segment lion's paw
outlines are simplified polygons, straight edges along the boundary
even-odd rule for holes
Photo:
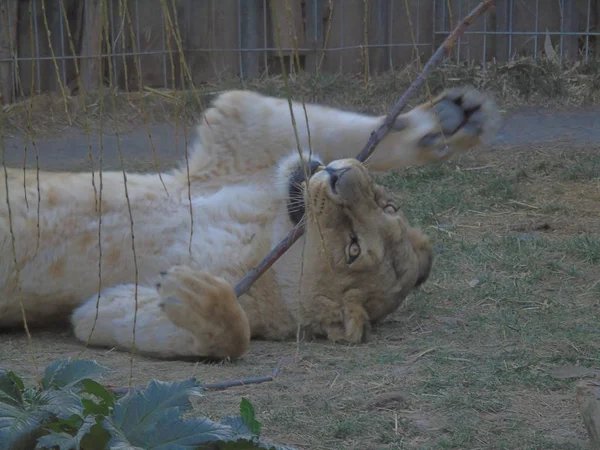
[[[438,125],[435,131],[424,136],[419,143],[421,148],[435,149],[441,151],[468,149],[480,143],[487,143],[498,131],[501,125],[500,113],[492,97],[476,89],[469,87],[460,87],[446,90],[434,100],[430,110],[434,115]]]
[[[161,277],[157,287],[161,299],[160,306],[170,320],[177,326],[189,331],[196,337],[199,348],[199,352],[212,357],[237,357],[245,353],[249,345],[250,335],[250,329],[247,317],[238,302],[233,287],[225,280],[207,273],[195,270],[185,265],[171,267],[169,271],[161,273]]]
[[[348,342],[355,343],[362,343],[367,342],[370,337],[371,327],[368,315],[362,306],[354,304],[347,305],[344,311],[345,333],[345,337]]]
[[[327,339],[334,342],[345,342],[354,344],[365,343],[369,341],[371,336],[371,324],[365,310],[360,305],[349,305],[344,308],[344,323],[330,325],[327,329]]]

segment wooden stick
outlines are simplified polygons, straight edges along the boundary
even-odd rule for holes
[[[283,359],[278,362],[271,375],[267,376],[235,380],[221,382],[210,384],[205,384],[201,385],[202,389],[207,390],[224,390],[232,387],[236,387],[254,384],[261,384],[261,383],[274,381],[278,376],[281,370],[281,366],[283,362]],[[117,395],[125,395],[129,390],[138,391],[144,388],[141,386],[136,386],[131,388],[125,387],[120,387],[108,386],[107,389]]]
[[[280,373],[284,359],[281,359],[277,364],[271,374],[272,375],[267,376],[242,379],[227,381],[210,384],[205,384],[201,385],[202,389],[207,390],[224,390],[232,387],[236,387],[274,381]],[[135,391],[143,390],[144,386],[125,387],[109,386],[105,386],[106,389],[117,395],[126,395],[130,390]],[[5,370],[0,370],[0,377],[5,374]]]
[[[486,0],[482,2],[465,17],[445,40],[428,61],[417,78],[397,102],[380,127],[372,133],[366,145],[356,158],[363,163],[372,153],[376,147],[389,131],[406,105],[410,96],[421,86],[427,77],[442,58],[446,54],[450,51],[459,37],[464,33],[466,29],[491,7],[495,5],[495,0]],[[235,292],[238,298],[249,290],[251,285],[271,267],[279,257],[285,253],[304,233],[304,226],[298,226],[291,230],[288,234],[258,265],[251,269],[248,273],[235,287]]]
[[[576,397],[580,413],[592,444],[591,449],[600,449],[600,380],[585,380],[578,383],[576,390]]]

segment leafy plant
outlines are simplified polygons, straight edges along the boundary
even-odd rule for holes
[[[0,448],[10,450],[16,449],[55,450],[104,450],[109,448],[141,450],[218,449],[254,449],[285,450],[289,448],[266,443],[260,439],[261,424],[257,421],[253,405],[243,397],[240,406],[240,415],[236,417],[226,417],[219,423],[204,417],[184,419],[182,415],[191,409],[190,396],[200,397],[204,390],[196,379],[174,382],[151,381],[145,389],[131,390],[120,398],[93,379],[107,372],[108,368],[98,365],[94,360],[58,360],[46,368],[40,387],[27,387],[19,376],[12,371],[0,374]]]

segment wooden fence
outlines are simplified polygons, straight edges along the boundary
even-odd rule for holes
[[[187,86],[237,76],[249,78],[280,71],[277,47],[282,48],[286,64],[297,70],[291,49],[298,48],[300,70],[372,74],[400,67],[418,57],[427,58],[456,22],[477,4],[477,0],[0,0],[0,92],[4,103],[35,93],[65,89],[72,93],[80,89],[89,90],[110,82],[124,90],[137,90],[141,84],[155,88]],[[591,57],[594,53],[600,0],[497,0],[497,9],[472,27],[456,49],[456,60],[505,61],[514,56],[542,55],[547,33],[561,58]]]

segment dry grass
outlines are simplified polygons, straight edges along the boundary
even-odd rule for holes
[[[301,448],[320,449],[588,449],[586,436],[574,402],[574,379],[552,374],[557,367],[581,377],[573,366],[596,368],[600,365],[599,327],[597,317],[600,294],[598,267],[600,260],[600,157],[595,149],[545,148],[535,153],[529,148],[507,148],[489,152],[474,152],[444,164],[382,175],[380,181],[400,195],[408,218],[429,231],[439,255],[431,280],[405,306],[375,331],[373,341],[363,346],[346,346],[320,342],[301,342],[299,362],[286,364],[277,382],[212,393],[196,404],[199,411],[216,417],[236,412],[241,395],[250,399],[257,409],[266,437]],[[249,354],[237,364],[207,365],[136,358],[133,383],[145,384],[149,379],[175,380],[195,376],[206,382],[269,374],[280,358],[295,355],[295,342],[255,342]],[[40,332],[35,335],[35,347],[41,365],[58,358],[77,354],[80,348],[67,333]],[[26,340],[20,335],[3,336],[2,365],[24,372],[31,369],[21,355]],[[128,383],[128,354],[92,349],[85,355],[118,370],[109,383]]]
[[[306,449],[588,449],[587,437],[574,402],[574,387],[575,367],[600,367],[598,311],[600,295],[600,156],[595,148],[570,148],[556,143],[531,147],[498,148],[493,151],[475,151],[446,163],[384,174],[379,180],[399,195],[408,219],[429,231],[439,256],[430,281],[409,302],[374,332],[373,341],[363,346],[346,346],[320,342],[301,342],[298,362],[285,364],[277,382],[211,393],[195,405],[201,413],[215,418],[236,412],[242,395],[255,404],[265,438]],[[473,69],[443,67],[430,80],[431,89],[470,82],[495,93],[506,108],[522,104],[580,104],[598,99],[596,69],[580,66],[554,78],[551,67],[534,68],[524,60],[509,66],[490,67],[485,75]],[[195,375],[204,383],[269,374],[280,359],[296,354],[295,342],[254,342],[249,354],[236,364],[213,365],[135,358],[133,383],[145,385],[150,379],[179,380]],[[415,77],[410,68],[406,72],[384,75],[366,86],[360,78],[331,77],[293,82],[295,97],[305,92],[308,100],[370,112],[385,113],[396,99],[389,92],[401,93]],[[77,355],[81,349],[68,332],[43,331],[34,333],[35,351],[41,366],[59,358]],[[200,114],[192,94],[147,94],[149,122],[166,121],[183,104],[187,120]],[[34,125],[38,133],[52,132],[66,125],[62,102],[49,97],[34,100]],[[31,363],[22,356],[27,340],[20,333],[1,336],[0,364],[21,373],[31,373]],[[114,351],[90,350],[84,355],[117,370],[109,384],[126,385],[129,380],[129,354]],[[139,95],[116,95],[119,122],[133,127],[143,121],[139,109]],[[5,114],[11,133],[23,129],[27,105],[14,105]],[[281,79],[268,79],[246,86],[272,94],[283,95]],[[98,125],[101,115],[94,107],[111,92],[87,96],[91,122]],[[204,86],[201,91],[203,99],[237,85]],[[84,118],[72,113],[79,126]],[[71,99],[74,113],[78,99]],[[563,367],[562,377],[553,371]]]
[[[28,115],[31,111],[33,132],[39,136],[60,132],[69,124],[69,117],[74,125],[84,128],[88,125],[94,133],[101,127],[112,128],[114,122],[118,123],[121,131],[127,131],[145,123],[172,122],[175,118],[192,122],[200,116],[205,105],[217,94],[228,89],[251,89],[281,97],[286,95],[283,80],[279,75],[243,83],[238,80],[221,80],[216,84],[208,83],[194,90],[182,91],[147,89],[142,93],[118,93],[108,88],[85,94],[85,111],[81,103],[81,97],[67,97],[69,116],[65,112],[65,102],[59,93],[39,95],[32,102],[25,100],[5,107],[5,134],[27,134]],[[457,66],[451,59],[439,66],[428,79],[428,87],[434,93],[451,86],[470,84],[495,94],[500,104],[509,109],[526,105],[579,106],[600,101],[600,62],[565,64],[562,68],[548,60],[539,59],[536,63],[528,57],[505,64],[488,64],[485,71],[477,64]],[[290,81],[292,97],[371,113],[383,114],[388,113],[398,97],[389,93],[403,93],[419,73],[418,65],[412,64],[399,71],[389,72],[371,79],[369,83],[365,83],[362,75],[323,74],[317,77],[295,76]],[[410,101],[414,105],[429,98],[424,86]],[[140,107],[143,100],[145,108]]]

